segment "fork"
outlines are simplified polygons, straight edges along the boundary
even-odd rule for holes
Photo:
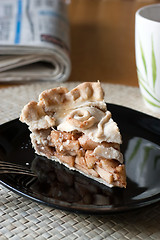
[[[3,161],[0,161],[0,174],[12,174],[10,173],[14,174],[12,173],[17,174],[23,174],[32,176],[36,176],[36,175],[32,170],[20,165],[7,162]]]

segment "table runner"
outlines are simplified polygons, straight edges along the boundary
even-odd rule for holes
[[[72,239],[91,239],[95,240],[106,239],[112,240],[117,239],[160,239],[160,229],[159,225],[160,221],[160,203],[155,204],[144,208],[125,213],[111,214],[104,216],[95,216],[71,213],[64,211],[51,208],[29,200],[14,193],[0,185],[0,239],[4,240],[9,239],[13,240],[24,239]],[[41,83],[33,83],[0,89],[1,105],[0,124],[13,119],[19,117],[22,108],[28,101],[37,100],[39,93],[43,90],[59,86],[63,84],[47,82],[43,82]],[[160,114],[156,114],[148,110],[144,104],[138,88],[121,85],[107,84],[101,83],[105,92],[105,101],[111,103],[122,105],[141,111],[160,118]],[[69,90],[75,87],[78,83],[69,82],[62,85],[66,86]]]

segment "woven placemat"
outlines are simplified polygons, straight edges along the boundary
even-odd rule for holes
[[[104,216],[94,216],[71,213],[51,208],[37,203],[25,198],[19,196],[2,186],[0,186],[0,240],[10,239],[14,240],[23,239],[43,239],[91,239],[95,240],[106,239],[110,240],[115,239],[160,239],[160,230],[159,226],[160,220],[160,203],[130,212],[116,214],[112,214]],[[0,89],[1,105],[0,124],[18,117],[23,106],[30,100],[37,100],[39,93],[43,90],[58,86],[58,84],[49,82],[50,83],[35,83]],[[131,108],[141,111],[160,118],[160,114],[154,114],[145,107],[138,88],[134,87],[127,87],[122,85],[102,84],[105,91],[105,100],[108,102],[130,107]],[[78,84],[69,82],[64,84],[62,84],[70,89]]]

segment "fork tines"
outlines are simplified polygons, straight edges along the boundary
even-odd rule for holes
[[[28,169],[28,168],[21,165],[11,163],[3,161],[0,161],[0,174],[14,173],[15,174],[24,174],[32,176],[36,176],[36,174],[30,169]]]

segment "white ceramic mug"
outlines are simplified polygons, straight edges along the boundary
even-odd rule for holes
[[[137,71],[140,89],[144,100],[149,109],[160,113],[160,4],[154,4],[143,7],[136,12],[135,25],[135,45],[136,59]]]

